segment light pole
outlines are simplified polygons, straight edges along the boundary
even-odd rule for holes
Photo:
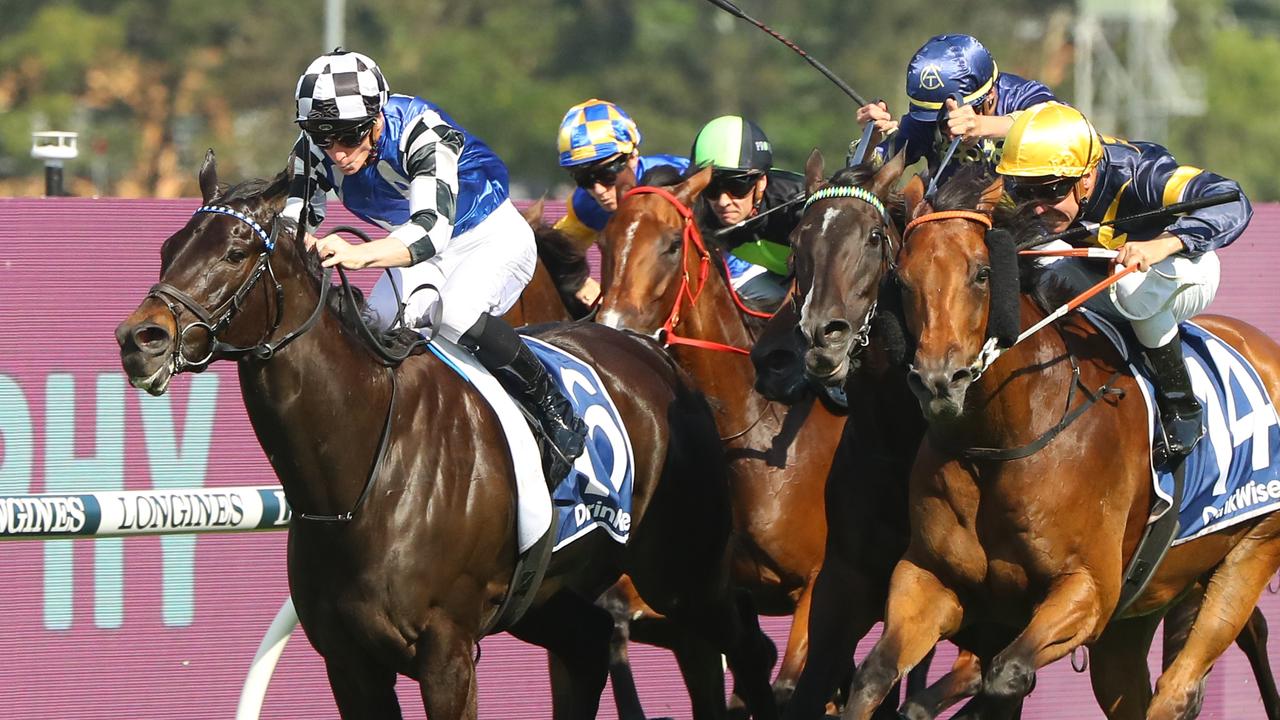
[[[78,134],[74,132],[46,131],[32,133],[33,140],[31,156],[44,161],[46,186],[45,194],[50,197],[65,196],[63,184],[63,162],[78,157],[77,142]]]

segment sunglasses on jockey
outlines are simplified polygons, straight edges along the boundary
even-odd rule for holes
[[[613,158],[601,162],[570,168],[569,172],[578,187],[589,190],[597,184],[607,188],[613,187],[616,183],[618,176],[626,166],[629,155],[618,155]]]
[[[762,174],[760,171],[724,173],[714,172],[711,179],[702,194],[709,198],[716,198],[723,193],[737,199],[741,199],[751,193]]]
[[[1074,186],[1079,182],[1080,178],[1073,177],[1059,178],[1051,176],[1038,178],[1024,178],[1005,177],[1004,186],[1005,191],[1015,203],[1057,204],[1070,194]]]
[[[377,118],[370,118],[360,124],[339,130],[327,129],[327,123],[313,123],[311,127],[303,125],[304,130],[316,146],[322,149],[327,149],[336,145],[349,148],[357,146],[371,133]]]

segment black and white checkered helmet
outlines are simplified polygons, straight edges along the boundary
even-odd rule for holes
[[[296,90],[297,122],[304,125],[327,125],[319,130],[335,130],[361,123],[377,115],[388,99],[388,85],[382,73],[373,60],[363,54],[339,48],[314,60],[300,78]]]

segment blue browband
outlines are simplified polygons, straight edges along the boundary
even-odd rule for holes
[[[256,235],[264,242],[267,252],[273,252],[275,243],[273,237],[254,219],[245,213],[225,205],[205,205],[197,209],[193,214],[206,213],[211,213],[227,215],[238,219],[250,226]]]
[[[881,215],[885,222],[889,222],[888,214],[881,200],[874,194],[863,188],[855,186],[827,186],[817,191],[806,200],[804,211],[807,211],[810,205],[819,200],[834,198],[853,198],[861,200],[873,206]]]

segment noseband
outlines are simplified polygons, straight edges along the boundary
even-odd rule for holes
[[[893,270],[896,251],[893,236],[887,231],[892,227],[888,213],[881,199],[870,191],[858,186],[837,185],[824,187],[812,194],[806,201],[802,213],[806,213],[811,205],[820,200],[836,198],[850,198],[859,200],[873,207],[881,218],[881,228],[884,232],[885,242],[881,244],[881,270]],[[869,344],[871,327],[878,305],[878,299],[873,301],[865,314],[861,325],[851,339],[847,355],[852,360],[862,348]],[[797,318],[803,317],[794,291],[791,297],[792,306]]]
[[[178,327],[179,310],[185,310],[199,319],[181,327],[171,358],[173,373],[202,369],[216,357],[235,359],[251,356],[260,360],[268,360],[281,348],[311,328],[318,319],[326,300],[331,269],[327,269],[317,307],[303,325],[274,343],[268,341],[278,329],[283,315],[284,291],[270,263],[281,226],[280,215],[272,216],[270,232],[266,231],[258,221],[243,211],[224,205],[203,205],[193,214],[219,214],[234,218],[248,225],[256,236],[263,241],[265,249],[258,257],[251,272],[232,295],[213,310],[206,309],[203,304],[187,293],[163,281],[152,286],[146,296],[164,302]],[[274,288],[275,301],[271,320],[257,343],[251,346],[241,347],[225,343],[218,339],[218,334],[227,328],[242,308],[247,297],[264,275],[268,276]],[[200,327],[209,335],[209,349],[207,355],[195,361],[187,359],[182,350],[187,333]]]

